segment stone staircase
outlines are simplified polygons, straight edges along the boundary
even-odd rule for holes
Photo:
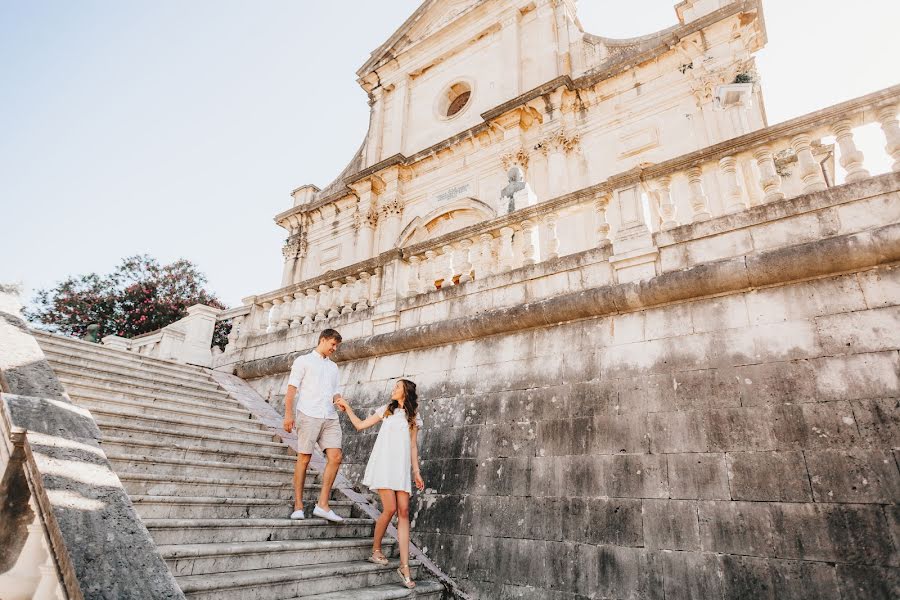
[[[411,597],[435,600],[444,597],[443,586],[412,562],[418,586],[414,591],[405,590],[394,570],[399,561],[393,557],[389,568],[367,563],[374,523],[351,503],[335,494],[331,507],[346,520],[336,525],[317,518],[291,522],[293,454],[212,380],[206,369],[141,356],[69,338],[36,332],[35,336],[58,377],[75,403],[90,410],[103,434],[102,447],[187,598],[276,600],[297,598],[378,600]],[[308,476],[304,500],[308,515],[320,491],[319,474]],[[396,557],[395,543],[385,539],[385,555]]]

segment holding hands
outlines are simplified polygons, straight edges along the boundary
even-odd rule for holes
[[[349,403],[341,396],[336,399],[335,402],[336,407],[342,412],[346,412],[350,407]]]

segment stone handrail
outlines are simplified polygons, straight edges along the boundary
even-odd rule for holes
[[[562,214],[587,208],[596,214],[593,247],[612,243],[613,261],[629,264],[636,251],[653,247],[653,233],[745,210],[754,206],[822,190],[834,184],[832,177],[822,165],[830,160],[830,149],[815,142],[825,136],[835,136],[848,184],[871,176],[853,140],[853,128],[875,122],[881,125],[894,172],[900,171],[900,127],[897,120],[900,84],[656,164],[648,164],[610,177],[605,181],[405,248],[393,249],[373,258],[249,299],[248,313],[234,338],[295,327],[370,308],[376,304],[402,296],[412,296],[554,258],[560,253],[555,224]],[[607,222],[607,209],[615,202],[617,222]],[[650,223],[645,216],[645,208],[650,208]],[[786,168],[797,171],[788,178]]]

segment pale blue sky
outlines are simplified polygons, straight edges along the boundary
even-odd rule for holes
[[[0,0],[0,282],[19,281],[29,290],[50,285],[70,274],[110,270],[123,256],[147,252],[166,262],[182,256],[196,262],[209,277],[211,289],[232,306],[244,296],[273,289],[280,285],[282,232],[271,217],[290,206],[289,191],[304,183],[327,184],[343,167],[365,134],[368,112],[365,95],[355,82],[355,71],[418,5],[416,0],[349,2],[201,0],[148,0],[142,1]],[[770,42],[758,59],[771,124],[900,82],[899,2],[895,0],[767,0],[765,6]],[[674,0],[579,0],[579,14],[588,32],[615,37],[642,35],[675,23]],[[872,171],[886,170],[882,138],[875,131],[860,140]]]

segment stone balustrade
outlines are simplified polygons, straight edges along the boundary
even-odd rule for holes
[[[322,329],[342,317],[342,325],[352,320],[377,319],[379,314],[399,314],[398,301],[559,258],[561,243],[558,224],[563,217],[575,218],[590,234],[566,245],[568,255],[610,245],[608,259],[621,283],[654,275],[659,254],[653,237],[681,226],[738,213],[760,205],[814,193],[834,186],[833,147],[822,143],[823,138],[834,138],[847,184],[870,178],[863,156],[854,141],[854,129],[874,122],[880,125],[894,172],[900,172],[900,86],[894,86],[658,164],[645,165],[613,176],[599,184],[555,198],[408,247],[392,249],[366,261],[328,272],[318,277],[245,300],[245,313],[230,342],[249,336],[294,329],[301,333]]]

